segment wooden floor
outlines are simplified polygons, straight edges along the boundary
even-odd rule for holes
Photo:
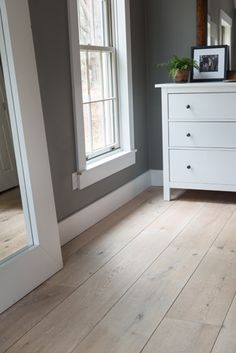
[[[15,188],[5,192],[0,193],[0,262],[11,255],[25,247],[28,243],[28,239],[26,234],[26,230],[24,216],[22,208],[21,199],[19,188]]]
[[[0,352],[17,353],[206,353],[236,353],[236,194],[192,191],[184,194],[171,202],[163,202],[161,189],[150,189],[65,246],[63,250],[65,265],[64,269],[18,303],[0,316]]]

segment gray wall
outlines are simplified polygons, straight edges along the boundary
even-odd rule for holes
[[[146,0],[146,26],[147,30],[146,51],[147,73],[147,113],[149,128],[149,164],[151,169],[162,169],[162,150],[161,145],[162,141],[161,122],[161,110],[160,91],[154,88],[155,83],[171,82],[165,67],[162,69],[157,69],[157,64],[166,61],[173,55],[184,56],[190,56],[190,47],[196,44],[196,0]]]
[[[58,220],[65,218],[117,188],[130,181],[148,169],[148,153],[146,111],[146,99],[145,84],[146,78],[145,55],[145,13],[144,8],[145,0],[131,0],[131,18],[133,70],[134,114],[135,136],[135,143],[137,150],[137,164],[82,191],[72,191],[71,176],[76,169],[75,149],[70,72],[69,43],[68,33],[67,0],[29,0],[33,35],[35,47],[41,94],[45,123],[51,169],[53,184]]]

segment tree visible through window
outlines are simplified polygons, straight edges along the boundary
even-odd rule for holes
[[[85,141],[86,158],[90,159],[119,148],[119,131],[117,101],[116,76],[116,52],[114,44],[113,19],[111,4],[111,0],[78,0],[78,8],[80,48],[81,75],[82,85],[83,112]]]

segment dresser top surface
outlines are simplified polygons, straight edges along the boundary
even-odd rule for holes
[[[211,88],[231,89],[236,89],[236,82],[231,82],[211,82],[183,83],[171,83],[155,84],[155,88],[168,88],[172,89],[199,88],[206,88],[204,89]]]

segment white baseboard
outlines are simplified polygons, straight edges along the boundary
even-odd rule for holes
[[[151,180],[151,175],[156,173],[148,171],[135,179],[116,190],[107,195],[101,199],[86,207],[75,214],[67,218],[59,223],[59,231],[61,243],[63,245],[65,244],[110,214],[123,205],[128,202],[152,185]]]
[[[150,170],[150,176],[151,182],[151,186],[163,186],[163,171],[161,170]]]

